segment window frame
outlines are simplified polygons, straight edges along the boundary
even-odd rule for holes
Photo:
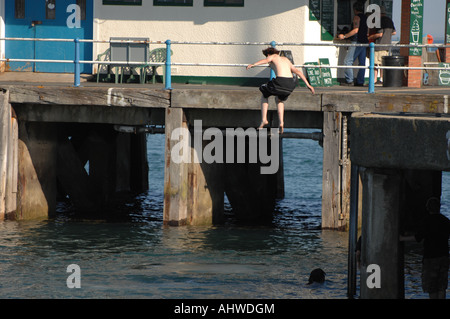
[[[242,4],[236,3],[225,3],[226,0],[222,0],[224,1],[221,3],[215,2],[211,2],[207,0],[204,0],[204,7],[244,7],[245,5],[245,0],[242,0]]]
[[[138,2],[131,2],[124,0],[117,1],[111,0],[102,0],[102,5],[112,5],[129,6],[142,6],[142,0],[138,0]]]
[[[175,3],[174,0],[173,0],[170,2],[160,2],[157,0],[153,0],[153,6],[185,6],[192,7],[193,5],[193,0],[190,0],[190,3]]]

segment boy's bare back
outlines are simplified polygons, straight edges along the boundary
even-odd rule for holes
[[[292,78],[292,64],[288,58],[277,55],[276,56],[275,54],[268,57],[269,62],[270,66],[274,71],[278,77],[285,77]]]

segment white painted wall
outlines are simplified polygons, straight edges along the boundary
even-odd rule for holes
[[[153,0],[144,0],[142,6],[103,6],[100,1],[95,1],[94,14],[94,38],[107,41],[110,37],[148,37],[152,40],[193,41],[246,42],[302,42],[315,43],[320,42],[320,26],[318,21],[309,21],[308,0],[245,0],[245,7],[203,7],[203,0],[193,0],[193,7],[171,7],[153,6]],[[267,46],[231,46],[179,45],[173,44],[172,63],[218,63],[247,64],[252,63],[264,57],[260,51]],[[254,76],[267,77],[269,73],[267,69],[257,68],[248,71],[241,67],[197,67],[175,66],[172,75],[223,76],[249,77]],[[316,61],[320,58],[329,58],[332,65],[337,63],[336,48],[288,46],[280,46],[279,49],[291,50],[296,64],[302,64],[307,61]],[[94,57],[108,48],[108,44],[95,44],[94,49]],[[151,49],[158,46],[152,44]]]

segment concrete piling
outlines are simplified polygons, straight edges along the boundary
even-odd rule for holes
[[[403,251],[399,240],[400,220],[400,205],[401,175],[395,170],[366,169],[363,174],[363,208],[361,238],[361,299],[400,299],[404,297]],[[379,272],[372,271],[371,264],[379,268]]]

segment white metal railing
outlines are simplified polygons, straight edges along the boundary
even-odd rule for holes
[[[48,63],[74,63],[75,68],[74,77],[74,86],[80,86],[80,64],[129,65],[141,65],[147,61],[138,62],[124,61],[106,61],[80,60],[80,43],[110,43],[161,44],[166,44],[166,62],[156,62],[151,64],[165,66],[165,89],[171,89],[171,66],[193,66],[216,67],[245,67],[249,64],[211,63],[204,63],[194,62],[190,63],[176,62],[171,62],[171,45],[219,45],[258,46],[282,46],[286,47],[301,46],[307,47],[311,46],[328,47],[367,47],[370,49],[369,66],[326,65],[326,68],[343,69],[353,68],[354,69],[369,69],[369,93],[374,93],[374,56],[375,48],[379,47],[390,48],[450,48],[450,45],[438,44],[389,44],[377,45],[372,43],[368,44],[338,43],[304,43],[290,42],[276,43],[275,41],[269,42],[214,42],[192,41],[173,41],[169,40],[163,41],[129,40],[107,40],[75,39],[37,38],[0,38],[0,41],[34,41],[57,42],[70,42],[74,43],[74,48],[75,56],[74,60],[31,59],[24,59],[4,58],[0,60],[4,62],[25,62]],[[443,70],[450,71],[450,66],[444,67],[424,66],[420,67],[400,66],[376,66],[377,69],[428,70]],[[294,65],[298,68],[320,68],[324,66],[304,65]],[[267,67],[263,65],[259,67]]]

